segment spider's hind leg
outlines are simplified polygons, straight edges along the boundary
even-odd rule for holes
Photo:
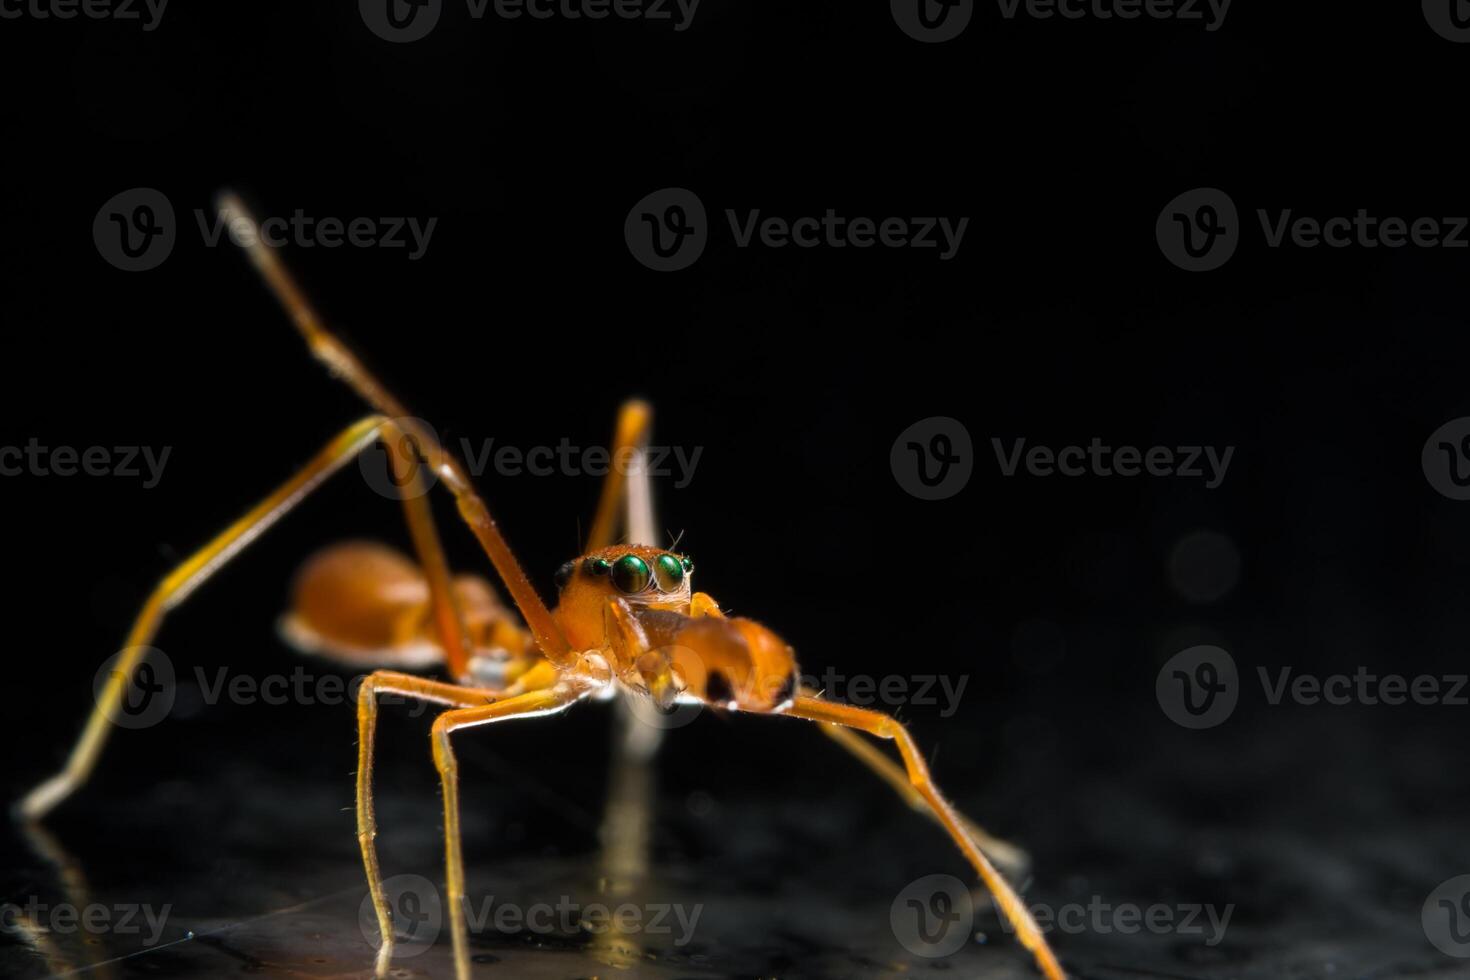
[[[892,788],[913,809],[942,821],[914,785],[905,770],[854,729],[832,725],[822,725],[821,731],[858,760]],[[1013,880],[1023,880],[1030,869],[1030,855],[1018,845],[992,835],[963,813],[956,811],[955,815],[969,835],[1006,876]]]
[[[871,710],[827,702],[809,696],[798,696],[786,712],[788,716],[861,731],[880,738],[894,740],[899,748],[910,783],[983,880],[1019,940],[1033,955],[1043,975],[1049,980],[1065,980],[1065,974],[1035,920],[1020,897],[992,864],[966,826],[966,822],[940,793],[913,738],[901,724],[889,716]]]

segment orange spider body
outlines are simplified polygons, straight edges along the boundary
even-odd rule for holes
[[[574,651],[602,656],[611,675],[666,706],[678,698],[749,711],[772,711],[789,702],[797,689],[797,667],[791,647],[770,629],[748,618],[725,618],[709,595],[691,592],[692,563],[687,557],[653,547],[628,545],[603,548],[563,565],[558,572],[559,600],[551,614]],[[424,667],[442,663],[446,655],[437,640],[429,582],[415,561],[383,545],[348,541],[325,549],[305,562],[294,584],[291,611],[281,620],[282,635],[298,649],[348,663]],[[456,679],[465,684],[493,682],[504,687],[527,675],[543,660],[532,636],[481,576],[457,575],[451,584],[472,647],[469,670]]]

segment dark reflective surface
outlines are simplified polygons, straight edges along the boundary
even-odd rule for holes
[[[471,911],[482,918],[472,942],[482,974],[525,977],[968,976],[1003,978],[1033,976],[1028,959],[983,906],[976,911],[971,940],[954,955],[929,960],[904,948],[889,917],[906,884],[934,873],[970,878],[939,834],[803,725],[755,718],[705,718],[670,734],[655,815],[652,872],[642,884],[602,876],[595,827],[609,707],[594,704],[561,719],[462,735]],[[1433,731],[1406,729],[1382,739],[1346,725],[1298,718],[1285,725],[1264,718],[1250,727],[1260,738],[1218,738],[1216,748],[1162,731],[1151,749],[1099,732],[1094,749],[1125,762],[1058,774],[1066,756],[1043,730],[1028,742],[1036,773],[999,761],[1018,784],[1055,783],[1059,808],[1012,789],[985,793],[950,780],[970,813],[1029,845],[1036,865],[1026,899],[1062,920],[1051,933],[1070,973],[1081,978],[1194,977],[1459,976],[1460,967],[1428,946],[1419,906],[1464,855],[1463,834],[1447,805],[1445,744]],[[210,748],[214,763],[185,780],[105,779],[60,811],[49,834],[6,832],[4,895],[18,905],[35,896],[50,933],[10,934],[0,960],[8,977],[371,976],[373,933],[352,832],[350,776],[306,757],[300,772],[287,764],[301,741],[273,719],[261,717],[248,740]],[[410,742],[384,749],[380,848],[402,931],[394,977],[451,975],[437,888],[441,880],[437,800],[414,720],[388,718],[384,734]],[[345,711],[281,709],[319,740],[322,755],[345,761],[352,749]],[[755,751],[780,753],[781,766],[764,780],[700,770],[701,763]],[[92,908],[101,928],[67,933],[56,906]],[[1127,908],[1166,907],[1179,928],[1152,930]],[[968,769],[951,741],[940,741],[939,772]],[[556,748],[564,764],[542,771],[531,762],[538,744]],[[201,741],[155,764],[161,771],[206,747]],[[602,928],[623,905],[625,930]],[[1210,913],[1228,915],[1218,936]]]

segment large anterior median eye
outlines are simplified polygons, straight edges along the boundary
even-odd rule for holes
[[[655,561],[655,574],[660,591],[667,592],[673,592],[678,590],[683,582],[685,571],[683,565],[679,559],[669,554],[662,554]]]
[[[629,554],[621,557],[612,564],[611,575],[612,582],[618,590],[626,594],[634,594],[642,592],[648,587],[651,577],[649,565],[636,555]]]

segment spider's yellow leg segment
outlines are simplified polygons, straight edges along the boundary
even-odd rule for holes
[[[570,667],[577,659],[490,514],[486,504],[473,487],[463,466],[424,425],[420,424],[341,340],[327,328],[272,248],[260,236],[257,223],[239,199],[227,193],[219,202],[220,217],[228,224],[255,232],[235,236],[246,243],[245,251],[304,338],[313,354],[379,412],[393,418],[413,441],[427,465],[454,495],[462,518],[479,541],[544,654],[559,666]]]
[[[897,764],[871,742],[852,729],[831,725],[821,725],[821,731],[850,753],[896,791],[911,808],[930,816],[942,824],[938,812],[932,809],[922,794],[917,790],[903,767]],[[991,835],[964,814],[956,811],[955,816],[963,825],[968,834],[992,860],[1013,875],[1022,874],[1029,863],[1029,857],[1023,849],[1014,844]]]
[[[897,742],[912,787],[927,803],[941,824],[981,877],[1022,944],[1030,951],[1047,980],[1065,980],[1065,974],[1028,909],[1006,880],[998,873],[968,831],[962,818],[939,792],[912,737],[900,723],[881,713],[851,706],[830,703],[802,695],[796,698],[786,715],[854,729]]]
[[[642,467],[652,421],[652,408],[641,400],[630,400],[621,407],[616,426],[609,470],[603,482],[597,507],[585,550],[591,552],[616,543],[618,532],[618,515],[626,513],[625,530],[628,543],[652,545],[656,529],[652,528],[651,502],[648,498],[648,480],[639,468],[639,479],[629,480],[629,470]],[[622,506],[626,498],[628,505],[626,509]]]
[[[428,488],[422,469],[422,463],[410,437],[395,423],[386,420],[380,437],[388,450],[398,486],[405,487],[402,500],[414,548],[429,586],[431,607],[437,634],[444,650],[447,667],[452,677],[463,678],[468,674],[471,654],[468,633],[451,582],[451,575],[427,497]]]
[[[31,790],[19,805],[19,814],[26,819],[40,819],[81,785],[93,771],[102,748],[112,730],[112,720],[123,702],[130,681],[167,612],[181,603],[212,574],[299,503],[333,473],[377,438],[386,420],[376,414],[354,423],[329,442],[308,464],[222,533],[168,574],[153,591],[137,617],[125,641],[123,654],[115,665],[64,768]]]
[[[375,910],[382,943],[377,958],[377,975],[384,976],[391,960],[394,936],[389,904],[385,895],[375,846],[376,824],[372,788],[378,694],[389,693],[457,707],[479,706],[495,702],[503,695],[493,689],[476,689],[431,680],[412,675],[383,670],[369,675],[359,687],[357,708],[359,749],[356,791],[357,830],[366,875]]]
[[[452,710],[440,715],[433,724],[432,734],[434,759],[440,775],[444,809],[446,882],[445,908],[450,923],[457,980],[470,980],[470,962],[464,903],[465,891],[459,812],[457,763],[450,741],[450,734],[461,729],[513,718],[538,716],[557,712],[590,693],[590,688],[559,687],[534,691],[491,704]]]

